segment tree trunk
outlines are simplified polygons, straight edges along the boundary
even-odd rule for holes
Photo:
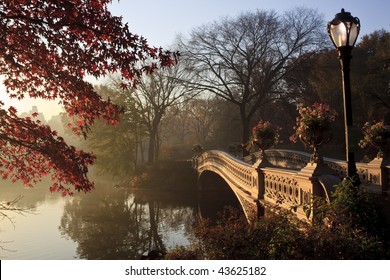
[[[145,144],[143,140],[142,139],[139,143],[140,154],[141,158],[141,163],[144,164],[145,162]]]
[[[151,132],[149,138],[148,153],[148,157],[147,164],[152,165],[154,163],[155,153],[155,139],[156,141],[155,133],[153,132]]]
[[[154,164],[157,157],[156,156],[158,152],[158,148],[157,145],[159,145],[158,132],[159,122],[160,124],[159,119],[155,119],[157,120],[154,120],[151,128],[149,132],[149,142],[148,159],[147,164]]]
[[[244,103],[243,106],[240,106],[240,112],[242,127],[242,144],[245,145],[249,140],[250,134],[250,119],[246,116],[245,105]],[[245,156],[249,155],[249,151],[247,151],[244,147],[243,152],[243,156]]]

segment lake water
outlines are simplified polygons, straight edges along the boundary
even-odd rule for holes
[[[182,188],[176,187],[160,189],[149,188],[143,189],[115,188],[115,182],[103,179],[95,179],[97,189],[87,194],[77,194],[73,197],[63,197],[58,193],[50,193],[47,186],[41,186],[31,189],[5,182],[0,183],[1,192],[0,201],[4,202],[12,200],[19,196],[23,197],[16,205],[21,208],[32,208],[28,213],[18,213],[14,211],[1,211],[8,216],[3,216],[0,222],[0,259],[41,259],[45,260],[88,259],[139,259],[141,255],[155,249],[164,250],[172,248],[178,245],[188,245],[193,237],[192,229],[201,212],[203,216],[215,217],[215,213],[227,205],[234,203],[234,197],[226,191],[212,192],[205,196],[198,193],[191,178],[186,182],[181,182]],[[200,209],[206,204],[205,210]]]

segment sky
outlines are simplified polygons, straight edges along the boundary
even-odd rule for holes
[[[144,1],[136,0],[113,0],[110,10],[114,15],[123,16],[123,21],[128,22],[131,31],[147,38],[149,43],[154,46],[161,46],[166,48],[171,45],[178,34],[182,34],[187,35],[193,29],[202,25],[217,21],[226,16],[234,17],[243,12],[257,10],[273,10],[279,14],[287,10],[302,6],[317,9],[319,13],[323,15],[325,22],[331,21],[338,12],[343,8],[354,16],[359,18],[361,23],[361,28],[360,35],[364,35],[383,28],[390,31],[390,19],[389,15],[390,7],[390,1],[386,0],[373,0],[369,1],[355,0],[242,0],[153,0]],[[326,23],[323,28],[326,29]]]
[[[360,19],[361,25],[360,38],[377,30],[384,29],[390,32],[390,0],[373,0],[369,1],[353,0],[259,0],[167,0],[150,0],[146,1],[138,0],[114,0],[109,9],[112,14],[123,17],[123,21],[128,23],[131,31],[135,34],[141,35],[147,39],[150,45],[169,49],[178,34],[188,35],[194,28],[217,21],[226,16],[234,17],[244,12],[256,10],[272,10],[281,15],[284,11],[298,7],[305,7],[317,9],[319,13],[323,15],[325,22],[324,29],[326,29],[326,22],[331,21],[338,12],[343,8],[354,16]],[[6,105],[14,105],[20,112],[29,111],[33,105],[37,105],[40,112],[42,112],[47,120],[61,111],[61,107],[55,102],[32,100],[19,101],[6,101]],[[0,84],[0,91],[4,93],[4,89]]]

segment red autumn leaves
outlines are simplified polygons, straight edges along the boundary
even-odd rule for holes
[[[124,86],[133,86],[144,72],[149,73],[158,67],[171,66],[174,62],[176,56],[159,48],[149,47],[145,39],[131,33],[121,18],[112,16],[106,6],[112,1],[96,0],[76,0],[70,1],[42,0],[28,1],[17,0],[0,2],[0,72],[7,92],[0,95],[7,94],[14,98],[22,99],[26,96],[37,98],[59,100],[68,114],[76,120],[77,126],[74,130],[86,136],[90,127],[97,118],[102,118],[112,125],[118,121],[121,109],[107,100],[103,100],[95,91],[93,86],[84,79],[88,75],[98,78],[110,73],[119,72],[124,78]],[[0,102],[0,176],[15,181],[19,180],[28,185],[33,185],[44,176],[51,176],[54,181],[51,191],[60,191],[64,194],[72,194],[72,188],[78,191],[88,191],[94,187],[87,177],[88,166],[94,162],[94,156],[71,147],[49,127],[32,118],[19,118],[14,108],[4,108],[4,104]]]

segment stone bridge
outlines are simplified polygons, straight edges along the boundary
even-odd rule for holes
[[[310,154],[291,150],[267,150],[265,156],[261,156],[254,154],[245,158],[238,158],[222,151],[213,150],[204,152],[193,159],[193,166],[198,172],[198,187],[202,189],[202,177],[205,171],[213,172],[219,175],[230,187],[238,199],[246,216],[249,221],[256,219],[263,214],[264,207],[271,206],[278,206],[288,210],[295,206],[300,206],[295,213],[299,219],[308,219],[305,210],[309,208],[312,214],[309,219],[315,214],[315,209],[311,209],[312,196],[320,196],[329,200],[333,186],[339,183],[346,173],[347,163],[343,161],[324,157],[324,162],[320,164],[310,162]],[[380,193],[388,193],[390,189],[390,163],[386,165],[382,159],[377,158],[368,163],[357,163],[358,173],[363,184],[371,190]]]

